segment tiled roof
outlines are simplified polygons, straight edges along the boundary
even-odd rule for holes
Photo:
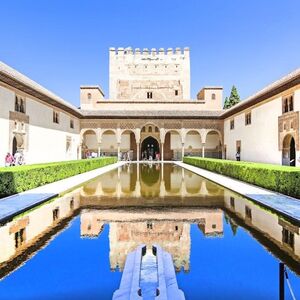
[[[265,100],[279,93],[283,90],[285,90],[289,88],[288,84],[289,85],[293,86],[300,83],[300,68],[299,68],[278,80],[270,84],[264,88],[242,101],[231,108],[225,111],[222,115],[222,117],[227,117],[236,113],[255,104]]]
[[[217,118],[221,115],[223,111],[208,111],[202,110],[204,111],[196,110],[186,111],[172,110],[80,110],[84,117],[91,118],[118,118],[118,117],[122,118],[126,117],[133,118],[144,118],[142,117],[149,118]]]
[[[17,87],[17,88],[40,99],[40,100],[44,100],[51,104],[62,108],[78,116],[80,115],[79,109],[74,106],[45,88],[36,82],[12,68],[4,63],[0,61],[0,79],[8,84],[12,84],[12,81]]]

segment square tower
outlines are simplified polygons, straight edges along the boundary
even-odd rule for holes
[[[110,48],[109,63],[109,89],[110,99],[115,100],[130,100],[135,101],[144,100],[163,101],[186,100],[190,99],[190,62],[189,47],[182,50],[179,48],[174,49],[168,48],[166,52],[162,47],[158,51],[154,48],[149,51],[146,48],[141,51],[138,47],[133,52],[132,48]]]

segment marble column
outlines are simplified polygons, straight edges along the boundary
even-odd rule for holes
[[[184,156],[184,143],[182,143],[182,159],[180,160],[183,160]]]
[[[202,143],[202,158],[206,157],[205,156],[205,143]]]
[[[164,143],[161,143],[161,161],[164,161]]]
[[[136,152],[137,155],[137,161],[141,160],[140,159],[140,143],[138,143],[137,142],[136,147],[137,151],[136,149],[137,153]]]
[[[120,143],[118,143],[117,145],[117,149],[118,155],[117,153],[118,157],[118,160],[120,160]]]

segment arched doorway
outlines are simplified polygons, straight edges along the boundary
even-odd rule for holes
[[[295,166],[296,164],[296,155],[295,140],[293,136],[291,135],[286,135],[283,141],[282,158],[282,164],[284,165],[291,166]]]
[[[15,154],[17,151],[17,140],[15,136],[14,136],[12,144],[12,155],[16,155]]]
[[[159,144],[157,140],[151,136],[149,136],[143,140],[141,147],[141,156],[142,160],[155,159],[156,153],[160,153],[159,146]]]

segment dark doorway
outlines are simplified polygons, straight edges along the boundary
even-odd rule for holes
[[[154,138],[150,136],[151,137],[147,137],[142,143],[141,148],[141,156],[142,160],[153,160],[156,158],[156,154],[159,153],[159,145],[158,141]]]
[[[294,138],[292,136],[290,143],[290,166],[295,166],[296,164],[296,157],[295,142]]]
[[[16,137],[13,138],[12,147],[12,155],[14,155],[16,153],[17,149],[17,141]]]

